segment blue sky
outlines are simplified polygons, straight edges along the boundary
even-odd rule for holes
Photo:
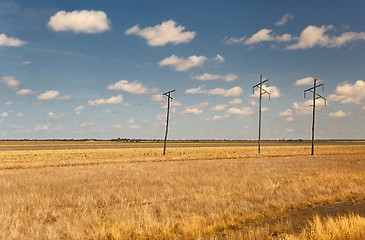
[[[328,99],[326,107],[318,101],[316,138],[350,138],[363,139],[365,135],[364,121],[365,111],[365,17],[363,13],[365,2],[361,0],[345,1],[295,1],[291,0],[231,1],[212,0],[208,1],[176,0],[143,1],[139,0],[111,1],[48,1],[42,0],[24,1],[0,0],[0,107],[0,139],[94,138],[163,138],[166,112],[166,100],[161,96],[164,91],[174,90],[169,139],[256,139],[258,128],[258,94],[252,94],[252,86],[258,83],[260,74],[269,79],[266,90],[271,92],[271,100],[264,98],[262,139],[309,139],[311,128],[311,97],[304,98],[303,91],[313,85],[313,77],[325,85],[324,93],[320,88],[320,94]]]

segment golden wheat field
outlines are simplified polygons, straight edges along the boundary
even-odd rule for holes
[[[172,143],[168,145],[167,156],[162,156],[162,143],[141,143],[48,141],[2,141],[0,147],[0,239],[365,239],[365,143],[321,143],[316,146],[316,156],[310,156],[310,144],[274,143],[263,145],[261,156],[253,144],[233,143],[202,143],[186,144]]]

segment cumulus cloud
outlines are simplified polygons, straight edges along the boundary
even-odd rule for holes
[[[311,77],[307,77],[305,78],[296,80],[295,83],[296,86],[313,85],[314,80],[315,79]]]
[[[223,40],[224,43],[228,45],[240,45],[245,43],[247,37],[245,36],[244,36],[240,38],[231,37],[227,38],[229,37],[225,37]]]
[[[8,112],[3,112],[1,115],[2,118],[8,118],[10,116]]]
[[[241,87],[235,86],[237,87],[229,88],[231,89],[217,88],[211,89],[206,91],[207,94],[210,95],[220,95],[226,97],[235,97],[241,95],[243,91]]]
[[[71,11],[73,12],[59,11],[49,19],[48,26],[53,30],[57,32],[64,31],[72,31],[76,33],[97,33],[109,30],[110,28],[110,21],[107,16],[103,11],[85,10],[79,11]]]
[[[262,29],[247,39],[244,44],[247,45],[251,45],[266,41],[286,42],[290,41],[292,40],[292,36],[289,34],[279,35],[273,34],[271,29]]]
[[[34,62],[30,61],[24,61],[21,63],[23,66],[30,65]]]
[[[229,82],[234,81],[238,79],[238,76],[234,74],[225,74],[227,75],[215,74],[205,73],[201,75],[196,75],[191,78],[194,80],[204,81],[213,80],[217,80],[221,79],[227,82]]]
[[[15,94],[23,96],[26,95],[33,94],[33,91],[30,89],[22,89],[16,92],[18,93]]]
[[[16,88],[20,85],[20,82],[17,80],[12,76],[3,76],[1,79],[2,83],[6,85],[7,87],[15,89]]]
[[[147,27],[143,29],[140,28],[139,25],[134,26],[125,32],[128,35],[136,35],[140,37],[144,38],[149,46],[163,46],[169,43],[176,45],[182,43],[187,43],[191,41],[191,40],[195,38],[196,34],[195,32],[185,31],[185,27],[177,24],[174,20],[169,20],[161,23],[161,24],[151,27]]]
[[[204,112],[203,111],[203,110],[197,107],[188,107],[183,111],[183,115],[198,115]]]
[[[312,104],[313,106],[313,101],[312,99],[304,102],[294,102],[292,107],[291,109],[296,113],[294,114],[303,115],[307,115],[312,113],[312,108],[313,110]],[[320,108],[324,106],[325,106],[325,101],[322,99],[317,99],[316,102],[316,108]]]
[[[365,40],[365,32],[359,32],[361,33],[353,32],[345,32],[338,36],[330,36],[329,33],[335,28],[331,25],[318,27],[313,25],[310,25],[305,28],[300,35],[296,43],[289,45],[286,49],[292,50],[297,49],[306,49],[316,47],[339,48],[344,46],[352,42],[360,40]]]
[[[229,106],[224,104],[223,104],[220,104],[216,105],[212,107],[211,108],[212,111],[220,111],[224,110]]]
[[[84,128],[93,126],[95,123],[90,121],[91,122],[84,122],[79,125]]]
[[[185,91],[186,94],[197,94],[204,93],[207,91],[202,87],[199,87],[195,88],[190,88]]]
[[[199,94],[216,95],[220,95],[226,97],[236,97],[242,94],[243,91],[241,87],[235,86],[237,87],[229,88],[231,89],[217,88],[207,90],[202,87],[195,88],[191,88],[186,90],[185,93],[190,94]]]
[[[102,98],[94,100],[90,100],[88,101],[89,105],[95,106],[106,105],[115,104],[119,104],[123,103],[123,99],[122,95],[118,95],[107,99]]]
[[[290,121],[289,122],[294,120],[293,115],[294,115],[292,109],[287,109],[286,111],[279,113],[279,116],[285,118],[286,121]]]
[[[329,113],[330,118],[331,117],[338,118],[343,118],[348,116],[349,115],[351,114],[346,112],[345,112],[341,110],[338,111]]]
[[[82,112],[82,110],[86,107],[83,105],[81,105],[77,107],[72,111],[74,111],[76,115],[80,115]]]
[[[49,90],[51,91],[46,91],[46,92],[41,94],[36,98],[39,100],[44,101],[51,100],[57,98],[60,94],[59,92],[54,90]]]
[[[281,95],[282,95],[280,90],[275,86],[267,86],[263,85],[263,89],[270,93],[270,98],[272,99],[281,97]],[[258,89],[256,89],[253,95],[255,97],[259,97],[260,93],[260,90]],[[269,96],[268,94],[264,94],[263,97],[268,98],[269,98]]]
[[[17,47],[21,46],[25,44],[25,42],[19,39],[15,38],[9,37],[5,34],[0,34],[0,47],[3,46]]]
[[[174,55],[171,55],[171,56],[164,59],[159,62],[160,67],[166,66],[170,66],[172,68],[176,71],[178,71],[183,72],[188,70],[191,68],[203,65],[208,59],[207,57],[203,56],[198,56],[194,55],[187,58],[182,58],[178,56]]]
[[[163,94],[161,93],[155,93],[157,94],[154,94],[151,96],[151,100],[157,102],[162,102],[164,98]]]
[[[277,35],[270,29],[261,29],[250,37],[245,36],[240,38],[236,38],[232,37],[231,38],[227,38],[223,41],[227,44],[237,44],[252,45],[257,44],[263,42],[287,42],[292,40],[292,35],[289,34]]]
[[[238,98],[236,98],[232,100],[227,103],[232,105],[235,104],[241,104],[242,102],[242,100]]]
[[[107,89],[108,88],[110,90],[121,90],[129,93],[136,94],[140,94],[140,95],[148,93],[147,92],[147,88],[141,83],[137,81],[131,82],[130,82],[127,80],[122,80],[112,84],[108,85]]]
[[[214,115],[213,117],[209,117],[205,119],[208,121],[220,121],[228,118],[230,116],[228,115],[222,115],[224,116],[220,115]]]
[[[277,26],[283,26],[287,24],[288,22],[294,18],[293,14],[289,13],[286,14],[274,24]]]
[[[217,54],[215,58],[213,59],[216,61],[221,63],[225,62],[225,58],[222,56],[218,54]]]
[[[227,113],[232,115],[247,116],[252,115],[254,113],[252,109],[253,108],[247,107],[245,107],[241,109],[239,108],[234,107],[229,109],[228,109]]]
[[[365,97],[365,81],[363,80],[357,80],[353,85],[349,83],[347,83],[341,84],[337,86],[335,92],[328,97],[330,101],[339,101],[343,104],[361,104],[361,102]]]

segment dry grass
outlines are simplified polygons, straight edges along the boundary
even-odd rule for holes
[[[296,234],[292,228],[292,222],[273,223],[269,221],[294,210],[342,201],[363,201],[365,194],[365,147],[360,145],[355,146],[322,146],[317,148],[318,157],[307,156],[309,147],[267,147],[260,158],[252,147],[196,148],[171,148],[167,157],[160,156],[161,149],[95,149],[4,151],[0,153],[0,239],[266,239],[270,239],[273,233],[283,236],[312,236],[312,230]],[[314,230],[320,220],[315,220],[309,227]],[[320,219],[326,227],[327,221]]]
[[[300,238],[305,239],[334,239],[338,240],[347,239],[365,239],[365,218],[354,214],[347,216],[333,217],[329,217],[325,219],[321,219],[320,217],[316,216],[310,224],[309,228],[303,231]]]

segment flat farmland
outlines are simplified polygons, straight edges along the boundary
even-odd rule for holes
[[[316,156],[310,156],[310,142],[264,142],[261,155],[257,155],[257,149],[254,142],[172,142],[168,144],[167,156],[162,156],[163,143],[149,142],[127,143],[102,141],[0,141],[0,239],[7,239],[290,239],[365,239],[365,144],[360,142],[321,142],[316,145]]]

